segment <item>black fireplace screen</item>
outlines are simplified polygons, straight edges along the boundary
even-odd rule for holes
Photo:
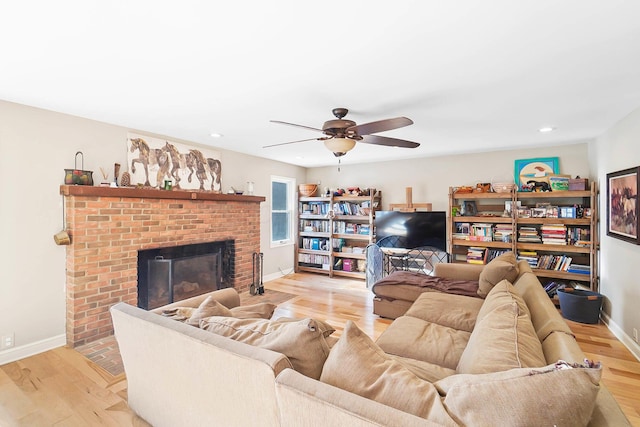
[[[227,287],[230,255],[229,246],[226,242],[216,242],[204,248],[193,245],[143,251],[139,251],[138,264],[138,306],[148,310],[215,290]]]

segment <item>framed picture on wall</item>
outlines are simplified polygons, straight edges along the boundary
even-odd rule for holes
[[[636,244],[640,244],[640,238],[638,234],[639,225],[638,212],[638,188],[640,185],[640,167],[635,167],[607,174],[607,235]]]

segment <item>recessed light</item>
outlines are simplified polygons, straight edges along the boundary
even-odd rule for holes
[[[209,135],[214,138],[219,138],[223,136],[222,134],[213,132]]]
[[[556,129],[553,127],[543,127],[539,129],[539,132],[544,133],[546,133],[554,131]]]

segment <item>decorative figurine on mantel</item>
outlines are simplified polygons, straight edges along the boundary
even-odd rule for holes
[[[121,165],[119,163],[115,163],[114,166],[114,180],[111,186],[113,187],[117,187],[118,185],[118,179]]]
[[[100,167],[101,175],[102,173],[103,180],[100,184],[101,187],[109,187],[110,185],[108,181],[109,174],[104,168]]]

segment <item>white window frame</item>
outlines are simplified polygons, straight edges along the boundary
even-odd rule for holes
[[[269,189],[271,198],[269,207],[270,211],[270,247],[273,248],[285,246],[294,244],[295,240],[295,231],[294,226],[296,218],[295,214],[296,208],[296,183],[295,178],[285,177],[272,175],[270,181],[270,185]],[[277,183],[283,183],[287,185],[287,208],[288,218],[289,238],[282,240],[274,240],[273,235],[273,183]]]

